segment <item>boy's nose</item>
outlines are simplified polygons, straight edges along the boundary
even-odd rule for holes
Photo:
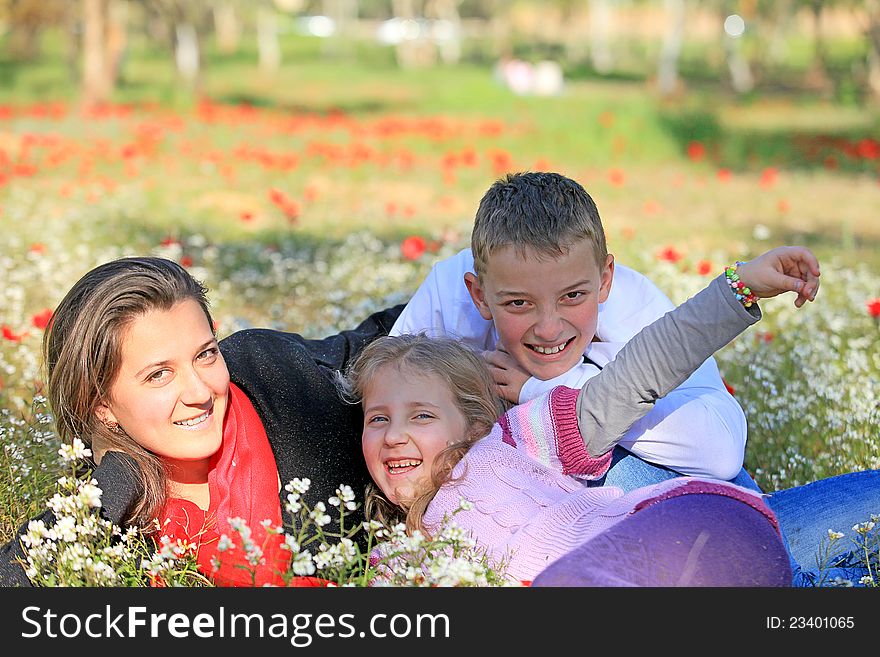
[[[533,327],[533,332],[538,339],[549,342],[557,340],[561,336],[562,322],[557,314],[548,312],[542,315],[539,320]]]

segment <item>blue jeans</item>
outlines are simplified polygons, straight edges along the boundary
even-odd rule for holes
[[[777,517],[791,561],[794,586],[815,586],[820,576],[817,560],[821,543],[828,540],[828,530],[832,529],[847,535],[840,541],[847,541],[856,534],[851,529],[856,524],[868,521],[872,513],[880,515],[880,469],[845,474],[768,494],[766,501]],[[605,476],[588,485],[615,485],[626,491],[682,475],[672,470],[648,463],[618,446],[613,453],[611,466]],[[859,586],[859,579],[868,573],[855,551],[844,551],[832,567],[825,566],[825,584],[837,577]],[[731,483],[762,492],[749,474],[743,468]]]

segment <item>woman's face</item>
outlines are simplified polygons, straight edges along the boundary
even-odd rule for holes
[[[134,319],[123,334],[121,367],[111,389],[109,402],[99,407],[97,413],[100,421],[117,423],[139,445],[161,457],[170,465],[177,467],[179,475],[203,470],[208,460],[221,446],[229,385],[229,373],[203,310],[195,300],[184,300],[169,310],[154,310]]]

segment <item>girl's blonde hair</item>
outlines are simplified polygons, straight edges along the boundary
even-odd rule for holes
[[[124,521],[148,530],[166,502],[168,480],[162,459],[141,446],[120,427],[108,427],[98,417],[97,408],[110,401],[112,388],[122,365],[122,348],[126,331],[134,320],[154,310],[169,310],[185,300],[196,300],[204,313],[209,326],[214,330],[206,295],[206,289],[176,262],[156,257],[119,258],[99,266],[85,274],[72,288],[57,307],[44,335],[42,347],[49,402],[54,415],[57,432],[63,441],[68,443],[78,436],[89,446],[97,440],[110,449],[121,451],[131,457],[137,465],[140,495]]]
[[[345,399],[352,403],[361,403],[365,391],[380,369],[388,365],[420,375],[430,374],[439,378],[449,389],[457,407],[465,419],[466,429],[465,435],[439,453],[433,464],[429,488],[399,507],[389,501],[375,485],[368,486],[365,507],[366,517],[390,525],[404,521],[408,531],[419,530],[429,535],[423,524],[423,517],[428,505],[442,485],[450,480],[453,469],[474,443],[489,433],[494,423],[504,411],[503,403],[496,393],[495,385],[482,360],[466,347],[451,338],[430,338],[425,335],[384,336],[369,344],[339,379],[339,386]]]

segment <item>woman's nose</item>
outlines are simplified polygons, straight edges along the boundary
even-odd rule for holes
[[[182,384],[181,400],[185,403],[191,405],[198,405],[210,401],[211,397],[211,389],[197,370],[189,370],[184,376]]]

